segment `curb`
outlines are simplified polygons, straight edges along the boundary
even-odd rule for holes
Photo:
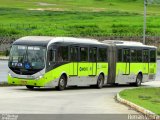
[[[0,60],[3,60],[8,61],[10,59],[7,57],[0,57]]]
[[[8,61],[8,59],[2,59],[0,58],[1,61]]]
[[[131,102],[120,97],[119,93],[117,93],[116,98],[119,102],[129,106],[134,109],[140,112],[145,115],[149,118],[153,120],[160,120],[160,116],[159,116],[152,112],[146,109]]]
[[[9,86],[11,86],[6,82],[0,82],[0,87]]]

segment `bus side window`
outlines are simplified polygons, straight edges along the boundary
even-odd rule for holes
[[[149,62],[149,50],[143,50],[143,62]]]
[[[80,50],[80,61],[88,61],[88,48],[86,47],[81,47]]]
[[[137,50],[137,62],[142,62],[142,50]]]
[[[107,62],[107,49],[105,48],[99,48],[98,53],[98,61],[101,62]]]
[[[156,51],[154,50],[150,50],[150,62],[156,62]]]
[[[131,50],[131,62],[137,62],[137,51],[132,49]]]
[[[56,50],[50,49],[49,52],[49,62],[55,62],[55,56]]]
[[[130,50],[128,49],[124,49],[123,52],[123,62],[130,62]]]
[[[69,59],[68,54],[68,46],[59,46],[58,49],[57,61],[61,62],[65,62],[69,60],[68,57]]]
[[[89,53],[89,61],[92,62],[96,62],[97,60],[97,48],[90,48]]]
[[[118,55],[117,54],[118,59],[117,57],[118,62],[122,62],[122,49],[118,49],[117,51]]]
[[[78,61],[78,48],[76,47],[71,47],[70,50],[70,61],[75,61],[73,62]]]

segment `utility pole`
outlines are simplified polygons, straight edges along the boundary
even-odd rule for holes
[[[146,42],[146,20],[147,6],[147,0],[144,0],[144,20],[143,33],[143,44],[147,43]]]

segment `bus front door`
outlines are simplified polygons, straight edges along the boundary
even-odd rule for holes
[[[70,47],[70,58],[72,62],[70,64],[70,75],[73,76],[77,76],[78,74],[78,66],[77,68],[78,64],[78,47]]]
[[[124,62],[125,66],[124,64],[125,69],[124,67],[125,71],[125,75],[129,75],[130,73],[130,50],[128,49],[124,49],[123,52],[123,59],[125,60],[123,60],[125,63]]]

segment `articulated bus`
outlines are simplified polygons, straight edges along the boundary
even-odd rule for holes
[[[139,42],[121,41],[117,41],[111,40],[113,41],[106,40],[102,42],[105,43],[110,44],[109,47],[110,50],[108,58],[109,58],[109,66],[107,83],[124,84],[128,83],[132,85],[139,86],[140,86],[142,82],[146,82],[155,80],[157,67],[156,60],[156,54],[157,56],[156,50],[157,48],[153,46],[151,46],[143,45],[143,44]]]
[[[94,39],[75,38],[69,37],[55,37],[33,36],[29,36],[18,39],[14,42],[11,48],[9,60],[8,65],[9,69],[8,78],[8,83],[15,85],[25,85],[28,89],[32,89],[35,87],[54,87],[59,90],[63,90],[69,86],[94,86],[98,88],[102,88],[105,84],[129,84],[137,86],[140,86],[142,82],[150,81],[155,79],[156,69],[156,47],[152,46],[148,46],[138,42],[113,41],[107,40],[100,42]]]

